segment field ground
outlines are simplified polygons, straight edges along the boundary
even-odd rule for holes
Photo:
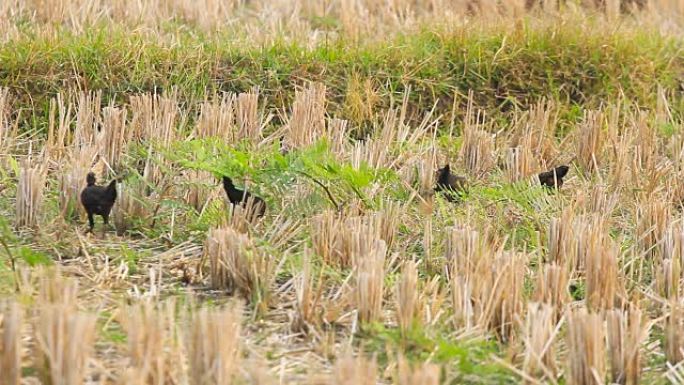
[[[466,383],[637,384],[684,383],[684,226],[683,33],[684,7],[680,1],[606,2],[545,2],[527,9],[523,2],[372,0],[297,1],[202,1],[12,0],[0,5],[0,385],[33,384],[457,384]],[[99,216],[91,234],[78,197],[91,170],[102,185],[117,177],[118,196],[107,229]],[[223,174],[266,201],[266,216],[256,219],[247,208],[230,206],[219,180]],[[446,164],[468,181],[453,203],[434,191],[436,170]],[[537,173],[567,163],[570,171],[558,192],[540,186]]]

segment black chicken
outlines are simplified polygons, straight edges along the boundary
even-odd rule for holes
[[[565,165],[557,167],[553,170],[543,172],[538,175],[541,185],[548,188],[555,188],[557,189],[563,186],[563,179],[569,171],[569,167]]]
[[[223,176],[223,187],[227,194],[229,201],[234,205],[240,205],[244,207],[246,206],[247,202],[251,202],[251,206],[255,215],[258,217],[263,217],[266,209],[266,202],[261,198],[244,190],[237,189],[230,178],[226,176]]]
[[[450,165],[446,164],[443,168],[438,169],[437,174],[437,181],[436,183],[435,192],[444,192],[447,200],[451,202],[457,201],[457,193],[465,191],[466,187],[466,178],[461,176],[453,175],[450,170]]]
[[[116,179],[111,181],[106,187],[96,185],[96,178],[94,173],[91,172],[86,175],[87,187],[82,190],[81,195],[81,201],[87,213],[89,222],[89,232],[92,232],[94,227],[94,215],[98,215],[102,216],[105,225],[108,225],[108,220],[112,207],[117,199],[116,183]]]

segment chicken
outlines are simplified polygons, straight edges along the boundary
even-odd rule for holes
[[[437,174],[437,180],[435,189],[435,192],[444,192],[447,200],[451,202],[457,201],[457,193],[462,192],[466,190],[466,178],[461,176],[453,175],[450,170],[450,165],[446,164],[443,168],[438,169]]]
[[[265,201],[261,198],[244,190],[237,189],[233,183],[231,178],[223,175],[223,186],[226,193],[231,204],[246,207],[248,201],[250,202],[254,213],[259,218],[264,216],[266,208]]]
[[[565,165],[557,167],[553,170],[543,172],[538,175],[541,185],[550,188],[558,188],[562,187],[563,183],[563,179],[569,171],[569,167]]]
[[[105,225],[108,225],[108,220],[112,207],[117,199],[116,183],[116,179],[111,181],[106,187],[96,185],[96,178],[94,172],[87,173],[87,187],[82,190],[80,198],[83,205],[87,213],[89,222],[89,232],[92,232],[94,227],[94,215],[98,215],[102,216]]]

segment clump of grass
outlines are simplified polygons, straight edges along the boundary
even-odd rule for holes
[[[211,310],[203,308],[194,312],[191,317],[191,326],[188,339],[188,354],[190,383],[196,385],[228,385],[234,383],[234,378],[241,364],[241,342],[240,338],[242,313],[241,306],[235,303],[220,310]]]
[[[22,331],[23,313],[19,304],[13,301],[0,303],[0,373],[3,373],[0,377],[0,385],[19,385],[21,380],[22,374],[21,358],[22,354]]]
[[[585,309],[579,309],[570,313],[568,317],[568,334],[567,338],[568,350],[568,372],[567,383],[573,385],[583,385],[602,384],[605,377],[605,330],[602,317],[597,313],[590,313]]]

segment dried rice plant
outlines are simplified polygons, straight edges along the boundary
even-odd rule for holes
[[[237,109],[236,122],[238,131],[236,140],[248,139],[252,143],[256,143],[262,139],[263,135],[262,133],[263,127],[268,121],[259,116],[258,106],[259,100],[259,91],[256,87],[246,93],[240,93],[237,98]]]
[[[435,364],[423,363],[412,368],[407,359],[400,355],[398,362],[398,379],[397,383],[400,385],[440,385],[440,367]]]
[[[144,181],[125,180],[118,184],[117,189],[117,199],[112,211],[112,220],[118,234],[121,235],[133,227],[135,221],[150,217],[152,213],[151,204],[153,200],[154,196],[148,197],[145,192],[146,188]]]
[[[85,212],[80,201],[80,196],[81,192],[86,186],[86,176],[95,162],[98,156],[96,146],[84,146],[72,152],[66,158],[67,163],[65,172],[60,175],[60,192],[59,201],[60,211],[64,219],[80,219]]]
[[[514,335],[514,321],[524,310],[523,288],[527,256],[521,253],[504,252],[502,246],[494,247],[486,240],[487,236],[466,228],[451,228],[446,245],[446,269],[452,293],[452,304],[454,308],[454,324],[458,327],[488,329],[503,341],[509,341]]]
[[[175,305],[172,300],[156,307],[154,303],[145,301],[125,308],[119,318],[122,327],[127,337],[127,346],[128,366],[132,371],[129,376],[144,384],[167,384],[180,383],[181,363],[180,342],[176,339]]]
[[[529,112],[525,114],[517,125],[520,128],[514,131],[514,135],[511,140],[511,146],[521,146],[529,149],[535,158],[539,160],[540,164],[538,166],[544,169],[549,168],[551,162],[557,157],[558,153],[555,143],[555,132],[559,118],[559,109],[554,101],[542,98],[535,104],[531,106]]]
[[[0,162],[11,150],[18,135],[18,121],[10,122],[10,112],[11,100],[8,88],[0,87]],[[0,163],[1,166],[4,163]]]
[[[664,339],[663,337],[664,345],[663,349],[668,363],[676,365],[684,361],[684,307],[680,304],[676,302],[670,302],[669,307],[669,314],[665,317]]]
[[[577,135],[576,153],[579,164],[588,172],[593,172],[599,168],[602,164],[602,160],[603,149],[605,144],[603,139],[603,127],[604,113],[601,111],[585,111],[583,120],[577,129],[576,135]]]
[[[642,256],[648,258],[662,258],[662,255],[658,255],[661,250],[659,246],[667,232],[669,220],[671,214],[670,203],[652,199],[648,199],[637,205],[636,212],[637,223],[636,230],[634,237],[637,241],[637,247]]]
[[[313,268],[310,249],[306,249],[303,254],[302,267],[301,273],[296,276],[294,281],[294,285],[296,297],[296,310],[292,322],[292,328],[296,331],[306,332],[312,330],[319,330],[322,317],[322,304],[324,284],[322,270],[317,277],[313,276],[312,268]]]
[[[494,140],[491,134],[483,130],[471,127],[464,128],[463,142],[460,155],[463,160],[465,168],[469,174],[475,177],[479,177],[485,174],[493,168],[495,164],[494,147]]]
[[[210,172],[201,170],[187,170],[184,174],[187,189],[183,189],[183,200],[192,208],[201,213],[206,206],[215,189],[215,177]]]
[[[311,219],[311,229],[310,233],[313,250],[327,264],[333,266],[351,266],[351,257],[343,254],[341,233],[345,227],[341,215],[331,210],[327,210]]]
[[[328,121],[325,136],[329,143],[330,151],[338,156],[343,156],[346,150],[348,142],[348,120],[333,118]]]
[[[240,367],[241,361],[241,342],[240,338],[241,330],[242,310],[240,304],[235,303],[222,309],[214,310],[203,308],[194,312],[191,317],[191,325],[187,344],[188,348],[189,373],[190,385],[229,385],[234,383],[234,378]]]
[[[231,227],[210,230],[204,245],[204,258],[209,258],[211,286],[215,289],[234,291],[238,292],[255,305],[263,310],[268,304],[271,291],[271,285],[275,278],[276,261],[269,255],[258,249],[248,235],[240,233]]]
[[[65,154],[71,132],[72,114],[73,107],[71,103],[65,103],[63,93],[58,93],[56,97],[50,100],[50,109],[48,121],[48,130],[47,139],[45,147],[47,153],[51,159],[59,160]]]
[[[535,289],[533,296],[533,301],[543,304],[549,305],[554,312],[555,320],[558,320],[563,312],[566,305],[570,300],[568,289],[569,274],[565,265],[552,264],[545,264],[538,272],[536,280]]]
[[[505,252],[495,261],[495,265],[489,277],[481,277],[488,281],[483,292],[475,293],[480,296],[475,301],[484,305],[480,320],[504,343],[512,341],[516,331],[515,322],[523,312],[524,306],[524,283],[527,255],[520,253]]]
[[[398,202],[383,202],[379,211],[362,216],[357,216],[345,218],[340,214],[329,210],[313,218],[311,222],[311,238],[314,251],[321,257],[325,263],[333,266],[348,267],[353,265],[355,256],[367,253],[371,244],[362,240],[382,239],[388,248],[393,245],[397,227],[403,210]]]
[[[681,297],[681,286],[682,272],[681,259],[664,258],[661,262],[656,262],[655,267],[655,282],[657,293],[663,298],[670,300],[679,300]]]
[[[40,214],[41,214],[44,200],[43,191],[45,187],[46,177],[46,168],[44,164],[38,165],[32,165],[29,160],[24,160],[21,165],[20,170],[17,187],[16,198],[15,225],[18,228],[34,228],[38,226]]]
[[[472,91],[470,91],[464,123],[463,134],[463,141],[460,152],[460,156],[463,161],[466,170],[472,177],[479,177],[485,174],[495,166],[496,161],[494,151],[495,145],[493,136],[481,128],[485,119],[484,113],[477,110],[477,116],[474,116],[473,95]]]
[[[601,235],[600,233],[588,231],[582,235],[586,243],[580,247],[586,267],[586,299],[588,307],[595,311],[613,308],[617,304],[618,296],[621,292],[618,274],[618,257],[620,252],[619,247],[608,235]]]
[[[57,274],[42,277],[42,282],[35,309],[37,314],[33,322],[33,330],[36,343],[34,348],[35,366],[42,383],[59,385],[84,384],[87,367],[86,364],[90,357],[94,346],[96,317],[78,312],[76,295],[78,291],[78,283],[61,277]]]
[[[121,158],[125,151],[127,145],[131,138],[131,133],[128,128],[127,121],[127,110],[124,108],[118,108],[113,106],[109,106],[102,109],[102,122],[100,131],[96,133],[95,142],[100,152],[100,155],[104,157],[110,168],[114,170],[118,170],[121,164]]]
[[[387,251],[387,247],[384,241],[380,240],[372,241],[371,249],[364,255],[360,255],[355,262],[354,273],[354,296],[358,311],[358,318],[361,323],[370,323],[380,319],[382,311],[384,288],[385,266],[385,258]]]
[[[641,346],[648,336],[648,327],[645,328],[642,322],[642,314],[640,310],[636,309],[627,311],[615,309],[610,311],[606,314],[607,324],[607,332],[608,348],[611,371],[611,377],[612,383],[630,385],[635,385],[640,383],[641,371]]]
[[[332,379],[331,383],[335,385],[375,385],[377,380],[377,365],[375,359],[369,360],[361,356],[355,357],[350,353],[348,353],[338,360],[334,365]]]
[[[558,370],[554,344],[557,333],[556,326],[556,309],[551,305],[539,303],[530,303],[524,325],[522,340],[524,347],[523,370],[526,374],[533,378],[537,379],[541,382],[555,382]]]
[[[540,167],[536,159],[529,146],[522,145],[517,147],[509,148],[506,155],[505,162],[505,172],[507,180],[513,183],[525,179],[534,174],[540,169]]]
[[[202,138],[208,138],[213,137],[222,139],[223,142],[230,143],[234,143],[235,140],[233,131],[235,118],[235,110],[236,98],[234,94],[230,93],[223,93],[221,96],[215,95],[211,101],[204,101],[200,106],[200,114],[195,129],[197,137]]]
[[[168,161],[157,151],[155,145],[165,149],[176,140],[180,139],[178,127],[183,127],[185,116],[180,114],[178,97],[178,93],[174,90],[161,96],[157,94],[143,94],[130,97],[130,104],[132,115],[129,127],[130,137],[148,144],[147,156],[142,177],[151,185],[158,186],[163,184],[165,174],[163,169],[167,167]]]
[[[419,300],[418,281],[417,264],[413,261],[408,261],[404,263],[399,280],[396,285],[395,291],[397,314],[397,320],[402,334],[406,335],[409,330],[413,327],[415,322],[418,321],[418,314],[420,305]]]
[[[76,119],[73,137],[74,139],[72,144],[78,148],[94,144],[97,132],[97,128],[101,122],[99,116],[101,108],[102,90],[94,92],[78,92],[76,114]]]
[[[287,123],[287,141],[296,147],[301,147],[313,144],[322,136],[325,131],[326,86],[322,83],[311,83],[306,89],[296,91],[291,115]]]
[[[570,385],[602,385],[606,370],[605,365],[605,328],[601,315],[594,313],[589,313],[585,308],[570,312],[568,319],[568,333],[567,337],[568,351],[568,372],[567,383]]]
[[[22,331],[23,313],[21,307],[14,301],[9,302],[0,303],[0,374],[0,385],[19,385],[22,377],[21,357],[22,353]]]

